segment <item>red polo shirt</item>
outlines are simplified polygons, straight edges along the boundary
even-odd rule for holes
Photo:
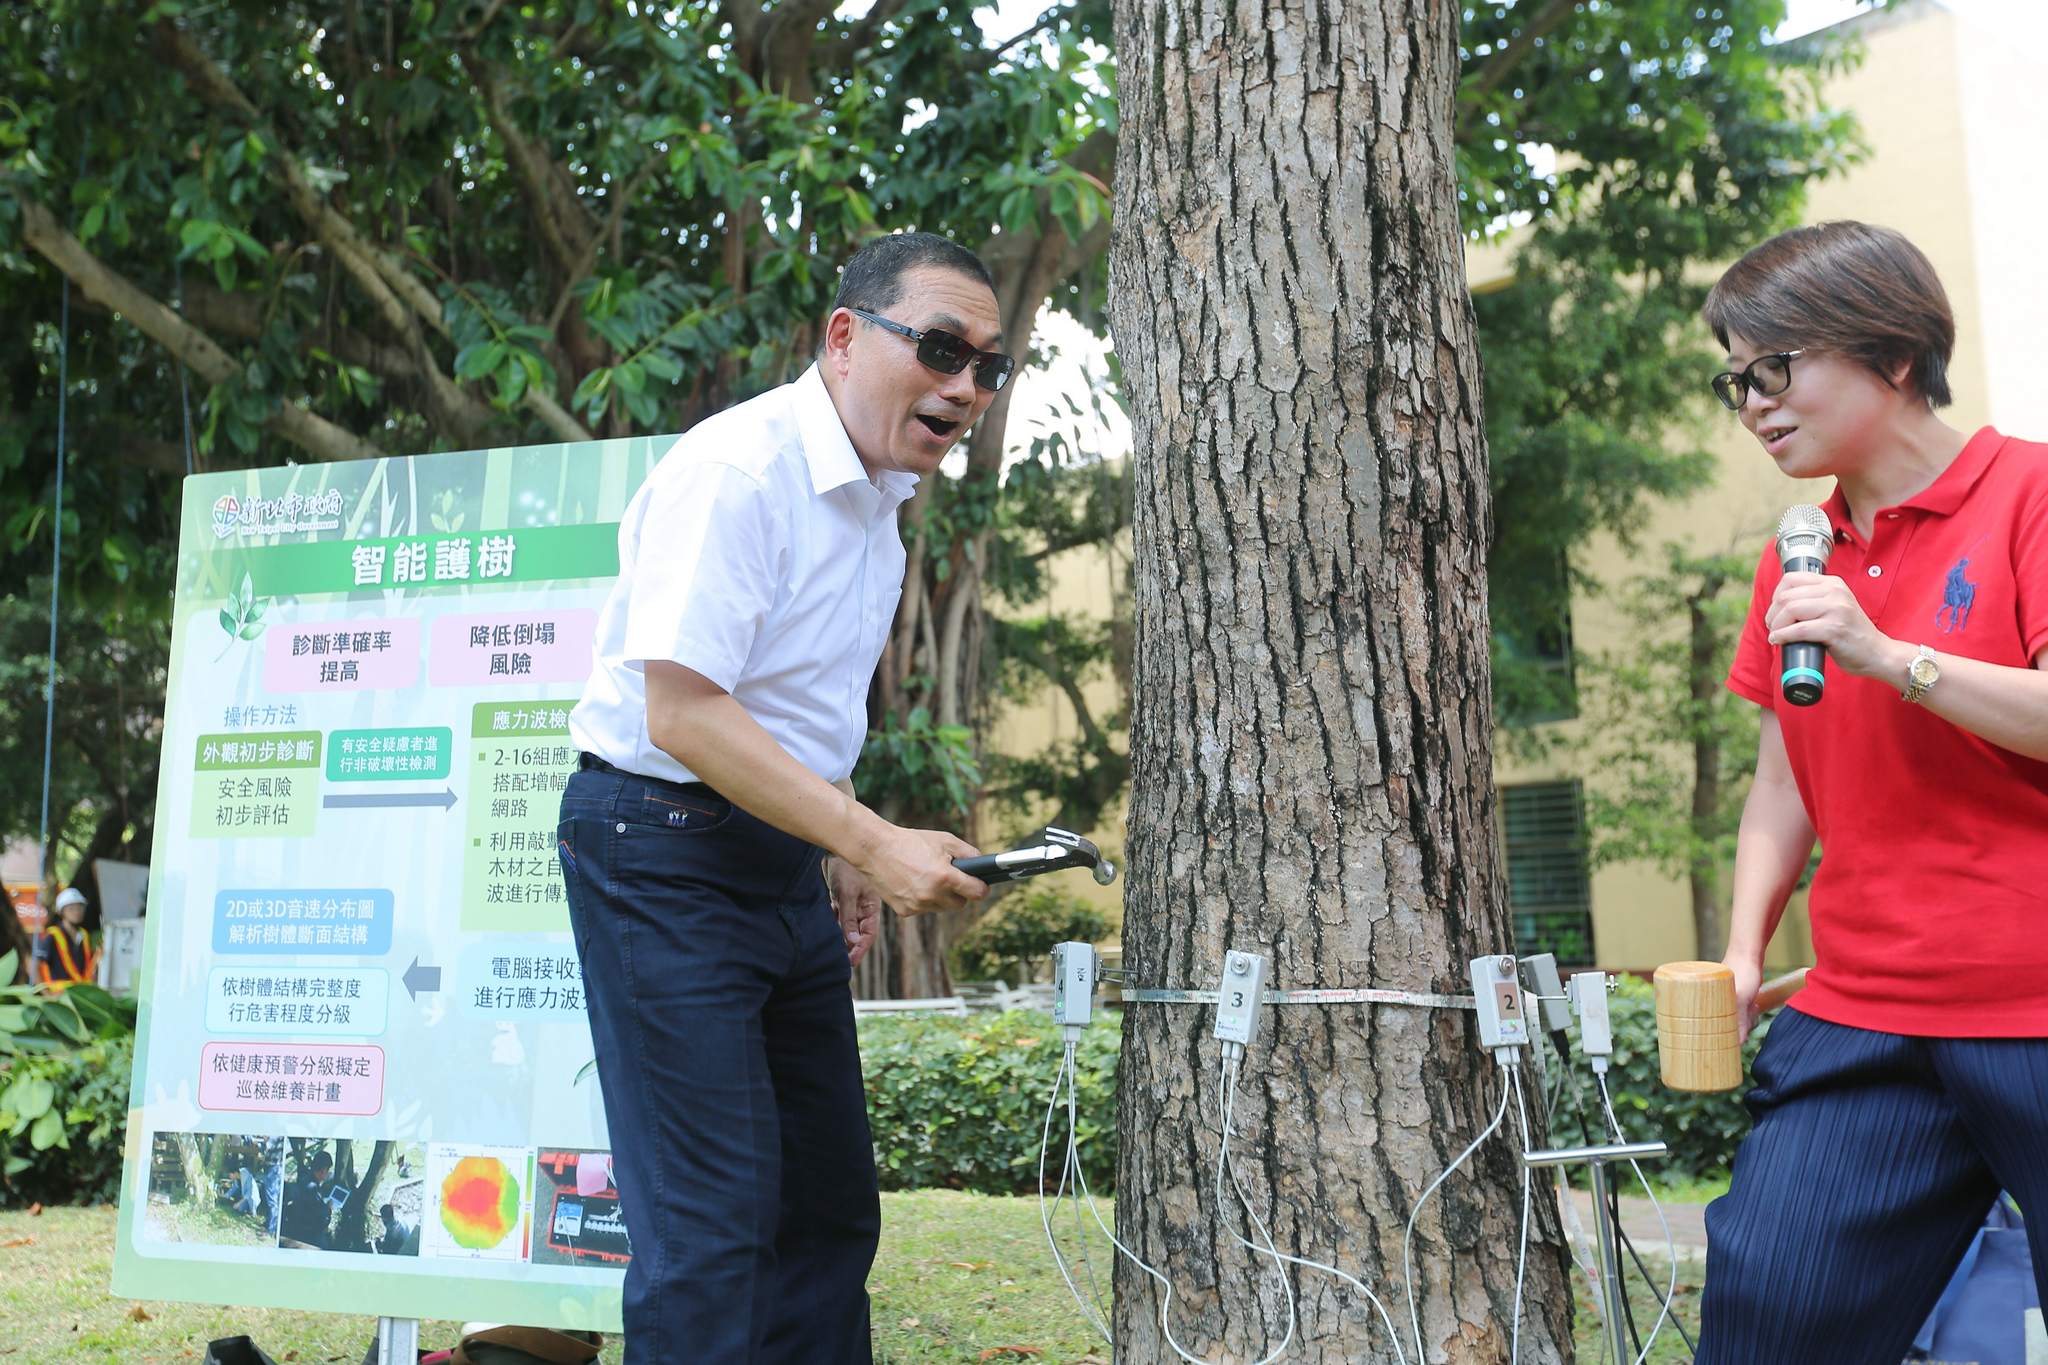
[[[1823,700],[1812,708],[1781,704],[1779,650],[1769,645],[1763,617],[1783,573],[1773,546],[1759,562],[1748,619],[1727,682],[1731,690],[1777,712],[1794,776],[1824,855],[1808,896],[1817,965],[1792,1005],[1813,1016],[1849,1026],[1922,1036],[2048,1036],[2048,766],[1995,746],[1900,698],[1907,679],[1850,677],[1828,662]],[[1837,542],[1825,571],[1846,581],[1877,628],[1892,638],[2006,666],[2028,667],[2048,643],[2048,446],[2007,438],[1986,426],[1928,489],[1895,507],[1878,510],[1868,542],[1854,530],[1840,489],[1825,505]]]

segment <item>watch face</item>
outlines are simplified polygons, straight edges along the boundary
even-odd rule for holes
[[[1909,674],[1911,680],[1916,686],[1925,687],[1931,686],[1939,677],[1939,671],[1935,661],[1929,658],[1921,657],[1915,659],[1910,667]]]

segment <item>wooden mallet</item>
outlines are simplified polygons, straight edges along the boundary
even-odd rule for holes
[[[1736,1089],[1742,1082],[1743,1068],[1732,970],[1718,962],[1687,961],[1664,964],[1655,971],[1654,982],[1661,1080],[1670,1089],[1691,1092],[1718,1092]],[[1763,983],[1756,998],[1760,1013],[1778,1007],[1805,984],[1805,968]]]

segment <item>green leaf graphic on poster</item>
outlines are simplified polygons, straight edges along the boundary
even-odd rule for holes
[[[442,1223],[459,1246],[472,1250],[483,1250],[497,1246],[519,1226],[519,1189],[517,1180],[498,1158],[485,1156],[462,1157],[442,1183],[440,1204]]]
[[[237,640],[254,640],[264,632],[265,624],[262,619],[270,603],[267,599],[254,599],[252,578],[246,571],[242,577],[238,591],[229,595],[226,605],[219,613],[219,623],[228,637],[228,643],[216,659],[223,657]]]

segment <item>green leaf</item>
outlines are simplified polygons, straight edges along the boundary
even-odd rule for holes
[[[77,1043],[87,1042],[91,1034],[73,1007],[62,1005],[61,998],[57,1001],[53,1001],[50,1008],[45,1011],[52,1026],[70,1040]]]
[[[1032,192],[1028,187],[1020,186],[1007,194],[1002,202],[999,219],[1006,233],[1023,233],[1032,226],[1035,216],[1035,207]]]
[[[12,983],[19,968],[19,958],[17,950],[9,949],[0,958],[0,984]]]
[[[243,640],[254,640],[264,633],[267,624],[257,621],[245,624],[238,633],[239,638]]]
[[[503,362],[508,349],[505,343],[494,339],[475,343],[462,349],[456,357],[455,366],[458,380],[475,380],[490,374]]]
[[[23,1076],[6,1093],[6,1107],[25,1120],[38,1120],[51,1109],[56,1092],[50,1081],[40,1076]]]
[[[532,357],[516,355],[498,369],[494,377],[497,389],[496,401],[500,407],[510,409],[524,394],[528,386],[529,372],[527,366]]]
[[[222,609],[219,614],[219,622],[224,631],[231,636],[235,635],[239,628],[239,624],[235,616],[226,609]]]
[[[31,1147],[37,1151],[43,1151],[65,1143],[64,1123],[62,1115],[54,1110],[49,1110],[34,1122],[30,1131]]]
[[[240,582],[237,597],[240,607],[240,615],[245,618],[250,615],[253,598],[253,579],[251,574],[245,571]]]

